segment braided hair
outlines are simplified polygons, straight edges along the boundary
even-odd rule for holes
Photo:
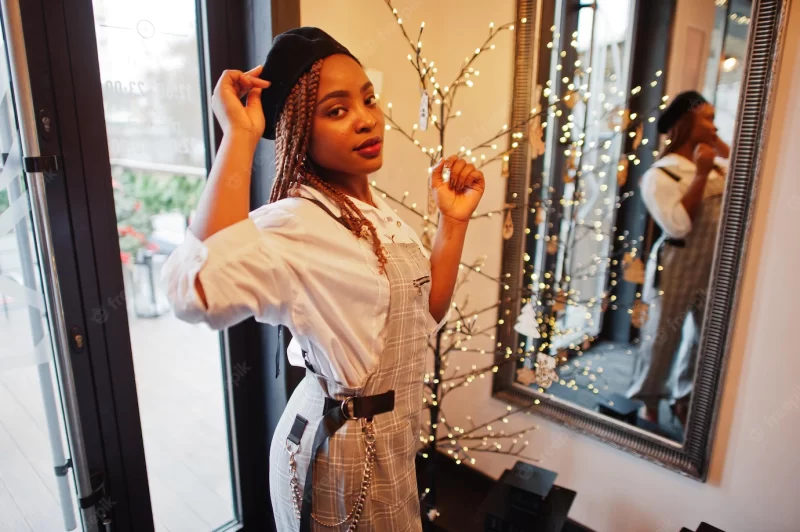
[[[695,123],[695,117],[694,113],[690,112],[681,117],[677,122],[668,132],[667,137],[669,143],[658,158],[660,159],[676,151],[690,140]]]
[[[277,172],[271,192],[270,203],[289,197],[298,197],[300,185],[307,185],[322,193],[338,205],[342,213],[342,217],[355,236],[370,241],[378,261],[380,273],[385,273],[386,252],[378,236],[375,226],[367,219],[351,199],[315,174],[308,156],[309,143],[323,60],[319,60],[314,63],[309,71],[299,78],[286,100],[276,126],[276,166]]]

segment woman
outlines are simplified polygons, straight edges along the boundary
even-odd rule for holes
[[[227,71],[214,91],[213,108],[225,135],[184,244],[169,258],[164,273],[176,315],[189,322],[205,322],[219,330],[253,315],[259,322],[287,325],[294,337],[289,349],[290,364],[307,367],[307,375],[294,392],[279,423],[270,450],[270,490],[278,530],[321,530],[342,525],[354,530],[421,530],[414,461],[419,432],[428,337],[444,324],[451,301],[468,223],[485,189],[483,173],[453,155],[433,167],[430,182],[441,215],[430,259],[415,234],[371,188],[367,177],[382,166],[384,118],[372,86],[360,64],[345,47],[317,28],[300,28],[278,35],[264,65],[247,73]],[[276,141],[276,175],[269,204],[249,213],[250,170],[257,142],[262,135]]]
[[[668,135],[668,145],[662,156],[644,175],[640,187],[643,201],[654,220],[662,229],[663,235],[654,245],[647,268],[643,300],[650,305],[649,318],[642,332],[634,374],[633,384],[626,395],[643,401],[645,405],[644,417],[649,421],[658,423],[658,407],[661,399],[668,399],[674,414],[686,425],[689,400],[693,385],[696,356],[723,196],[726,172],[716,158],[727,158],[731,149],[718,137],[714,119],[714,108],[698,92],[690,91],[679,94],[659,118],[658,131]]]

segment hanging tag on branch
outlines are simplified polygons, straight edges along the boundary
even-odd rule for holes
[[[531,152],[530,156],[531,160],[535,160],[545,153],[546,149],[545,143],[543,139],[544,133],[542,125],[541,117],[537,116],[532,119],[528,131],[529,143],[531,148]]]
[[[644,130],[644,126],[641,122],[636,128],[635,135],[632,146],[633,150],[637,150],[640,146],[642,142],[643,138]]]
[[[434,217],[437,213],[437,208],[433,192],[430,188],[428,191],[428,195],[427,212],[430,217]]]
[[[545,221],[546,216],[546,212],[544,207],[540,206],[541,207],[536,208],[535,221],[536,225],[540,225],[544,223]]]
[[[419,111],[419,121],[418,126],[421,131],[426,131],[428,126],[429,114],[429,98],[427,93],[424,89],[420,89],[421,95]]]
[[[579,93],[575,90],[570,90],[565,94],[564,99],[565,104],[569,109],[573,109],[580,99]]]
[[[431,231],[431,227],[426,224],[421,237],[421,241],[423,245],[426,249],[431,249],[432,247]]]
[[[570,155],[567,160],[567,168],[572,171],[576,171],[578,162],[577,153],[577,149],[570,150]]]
[[[623,258],[623,262],[624,280],[634,284],[643,284],[645,280],[645,267],[641,258],[635,258],[632,253],[626,253]]]
[[[514,226],[511,214],[511,209],[507,207],[506,211],[506,215],[503,227],[503,236],[504,240],[509,240],[513,236],[514,232]]]
[[[545,353],[537,353],[537,361],[535,375],[537,385],[543,388],[549,388],[554,382],[558,382],[559,378],[555,369],[557,360],[556,358]]]
[[[539,325],[536,319],[533,303],[530,301],[524,305],[517,319],[514,329],[517,333],[527,337],[536,339],[541,337],[539,330]]]
[[[539,84],[536,87],[532,101],[535,102],[536,107],[534,111],[535,116],[532,117],[528,128],[528,137],[531,150],[530,156],[531,160],[535,160],[545,153],[546,147],[543,139],[544,133],[544,129],[542,125],[542,115],[539,111],[538,107],[541,103],[543,86]]]
[[[561,294],[563,293],[558,292],[555,297],[552,307],[552,311],[555,313],[563,312],[566,308],[566,297]]]
[[[624,132],[625,129],[626,131],[629,126],[631,122],[631,113],[629,109],[625,109],[624,114],[622,118],[622,122],[621,127]]]
[[[629,166],[629,160],[624,157],[620,159],[617,169],[618,169],[617,176],[617,182],[619,187],[623,187],[627,182]]]
[[[638,298],[634,303],[632,310],[632,325],[637,328],[640,328],[644,326],[648,320],[649,316],[649,305]]]
[[[517,382],[524,385],[528,386],[536,381],[536,375],[534,370],[530,368],[524,367],[516,370]]]
[[[550,255],[554,255],[558,250],[558,237],[556,236],[551,236],[547,246],[547,253]]]

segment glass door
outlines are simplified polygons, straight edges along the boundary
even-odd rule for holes
[[[54,267],[50,218],[43,192],[48,180],[42,172],[24,172],[23,155],[35,159],[39,156],[33,120],[27,61],[21,31],[19,6],[12,2],[3,2],[3,22],[0,34],[0,340],[0,499],[0,530],[19,532],[94,530],[102,523],[104,515],[89,509],[82,512],[77,501],[91,494],[92,490],[66,337],[57,273]]]
[[[119,262],[125,285],[124,305],[127,311],[151,497],[156,530],[175,532],[220,529],[237,520],[229,399],[227,391],[225,359],[219,334],[205,326],[182,323],[173,316],[159,281],[161,267],[172,250],[181,243],[207,176],[204,111],[201,69],[202,38],[196,0],[93,0],[96,39],[115,208],[120,253]]]
[[[181,243],[205,180],[210,153],[204,54],[210,49],[200,22],[214,26],[217,19],[203,13],[231,9],[228,2],[77,0],[66,9],[62,0],[2,0],[4,33],[0,61],[0,339],[0,532],[76,530],[118,532],[243,530],[243,514],[236,462],[232,396],[243,398],[258,381],[241,366],[231,368],[221,335],[204,326],[190,326],[172,316],[159,280],[161,267],[169,253]],[[268,499],[248,485],[249,507],[269,505]]]

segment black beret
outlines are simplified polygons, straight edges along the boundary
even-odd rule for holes
[[[695,91],[686,91],[677,95],[669,105],[663,112],[657,122],[657,128],[660,133],[665,134],[686,114],[692,111],[703,104],[708,103],[706,99],[699,93]]]
[[[275,140],[277,122],[285,102],[298,79],[309,70],[316,61],[337,54],[345,54],[358,61],[349,50],[321,29],[313,27],[302,27],[289,30],[275,37],[259,77],[270,82],[270,87],[262,91],[262,105],[266,121],[264,138]]]

